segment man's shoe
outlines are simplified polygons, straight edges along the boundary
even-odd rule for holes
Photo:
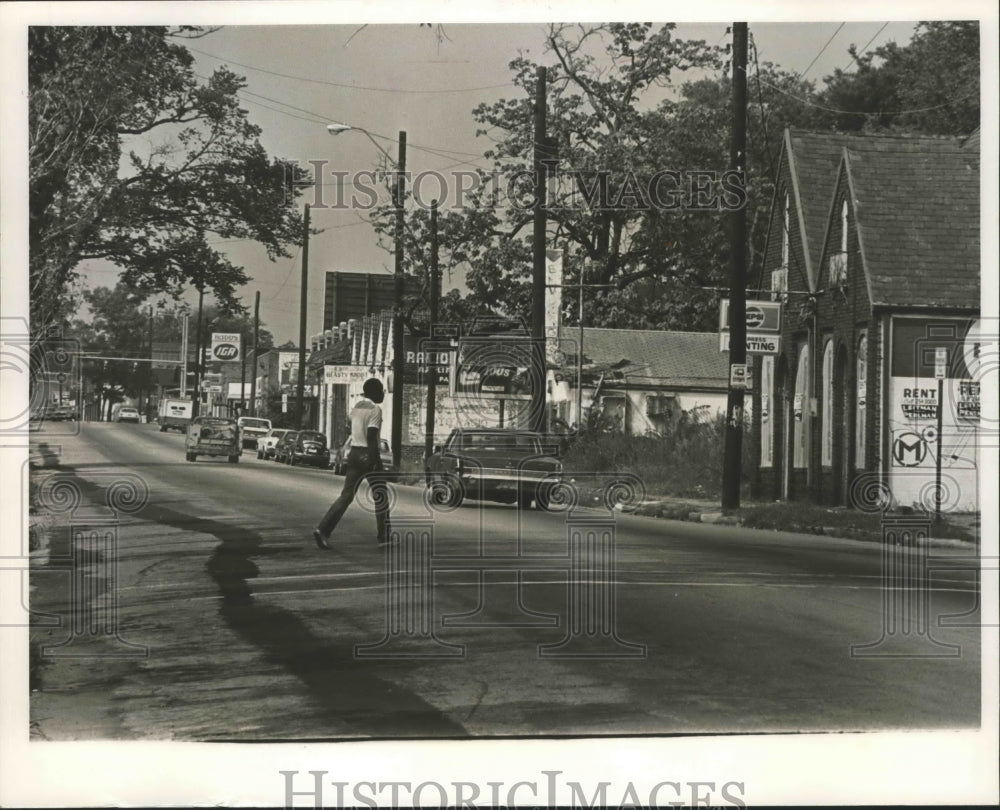
[[[313,540],[320,549],[328,550],[332,550],[332,546],[329,545],[328,538],[321,533],[319,529],[314,529],[312,533]]]

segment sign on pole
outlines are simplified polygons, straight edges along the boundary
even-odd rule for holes
[[[238,333],[212,333],[210,357],[210,362],[220,362],[239,361],[241,356],[241,335]]]
[[[937,347],[935,350],[935,379],[943,379],[946,377],[947,357],[947,348],[943,347]]]
[[[780,352],[782,312],[782,302],[751,300],[746,302],[746,354],[763,355],[775,355]],[[728,351],[730,346],[729,335],[729,299],[721,299],[719,328],[720,334],[720,351]]]

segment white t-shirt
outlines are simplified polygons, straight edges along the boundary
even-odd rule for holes
[[[366,398],[362,398],[353,407],[350,414],[352,447],[367,448],[367,432],[370,427],[381,429],[383,417],[381,406]]]

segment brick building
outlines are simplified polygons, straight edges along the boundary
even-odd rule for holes
[[[933,496],[937,455],[942,457],[942,482],[949,508],[976,508],[978,402],[976,370],[970,367],[980,303],[979,206],[979,137],[841,135],[786,130],[760,274],[750,286],[772,290],[771,297],[786,302],[779,355],[756,359],[753,427],[760,449],[761,496],[833,504],[856,504],[864,485],[876,480],[890,491],[895,504],[927,506]],[[938,400],[934,363],[944,349],[947,374]]]

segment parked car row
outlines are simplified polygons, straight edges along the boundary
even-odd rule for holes
[[[526,510],[532,503],[544,511],[560,500],[559,488],[564,476],[558,447],[541,434],[524,430],[484,429],[454,429],[443,444],[437,446],[424,463],[432,497],[443,506],[457,507],[467,498],[517,504]],[[352,443],[350,438],[331,454],[324,433],[311,430],[271,429],[257,441],[258,459],[270,459],[293,466],[307,465],[343,474]],[[185,447],[187,461],[195,461],[198,455],[226,456],[231,463],[236,463],[242,451],[244,435],[237,420],[208,416],[195,418],[188,427]],[[389,443],[381,439],[380,452],[383,469],[394,471]]]
[[[265,460],[273,459],[279,463],[291,465],[305,465],[333,469],[336,474],[344,474],[347,455],[351,447],[350,438],[331,453],[324,434],[317,431],[296,431],[287,429],[275,428],[257,442],[257,458]],[[392,455],[388,442],[383,439],[380,444],[380,456],[384,470],[393,470]]]

